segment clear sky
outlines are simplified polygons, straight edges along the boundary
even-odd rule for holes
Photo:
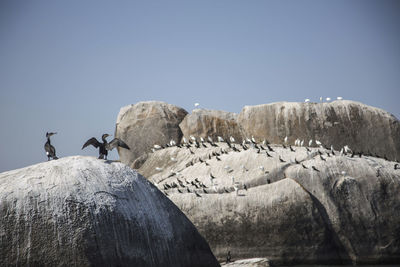
[[[98,155],[94,148],[81,149],[83,143],[92,136],[99,138],[102,133],[113,134],[117,115],[121,106],[148,100],[159,100],[178,105],[191,112],[196,101],[204,108],[239,112],[243,106],[282,101],[303,101],[307,98],[317,101],[320,96],[335,98],[339,96],[382,108],[400,118],[400,1],[366,0],[305,1],[301,0],[257,1],[216,0],[208,1],[53,1],[32,1],[0,0],[0,172],[47,160],[43,147],[47,130],[59,132],[52,139],[59,157],[74,155]],[[117,152],[113,152],[110,158],[118,158]]]

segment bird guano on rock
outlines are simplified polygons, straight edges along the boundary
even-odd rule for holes
[[[88,146],[91,145],[95,147],[95,148],[99,148],[99,159],[103,159],[107,160],[108,151],[112,150],[116,147],[121,147],[130,150],[130,149],[126,143],[121,140],[117,138],[115,138],[110,142],[108,143],[106,139],[106,138],[111,135],[107,134],[102,134],[102,139],[103,143],[99,142],[95,137],[93,137],[86,141],[82,148],[83,149]]]

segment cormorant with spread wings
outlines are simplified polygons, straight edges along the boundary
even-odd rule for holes
[[[106,139],[106,138],[111,135],[107,134],[102,134],[102,139],[103,143],[99,142],[95,137],[93,137],[86,141],[82,148],[83,149],[88,146],[92,144],[95,148],[99,148],[99,159],[103,159],[107,160],[108,151],[111,150],[116,147],[121,147],[130,150],[130,149],[126,143],[121,140],[117,138],[114,138],[109,144]]]

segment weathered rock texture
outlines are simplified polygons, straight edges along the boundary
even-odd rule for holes
[[[191,135],[198,137],[202,137],[206,139],[209,136],[216,140],[218,135],[222,137],[229,140],[229,137],[232,136],[238,141],[242,141],[240,130],[237,124],[237,114],[229,112],[222,111],[199,109],[195,109],[192,113],[187,115],[184,119],[179,125],[185,137],[187,138]]]
[[[134,105],[126,106],[120,109],[116,124],[115,136],[123,140],[132,150],[119,149],[120,161],[130,166],[135,160],[144,154],[149,153],[155,144],[162,145],[169,143],[171,139],[180,142],[182,134],[178,124],[183,120],[187,113],[184,109],[167,103],[155,101],[151,101],[147,102],[140,102]]]
[[[178,208],[144,178],[125,165],[96,159],[91,157],[69,157],[0,174],[0,266],[214,266],[219,265],[206,242]]]
[[[311,139],[320,141],[325,145],[329,147],[332,145],[337,149],[346,145],[356,151],[369,152],[380,157],[386,157],[392,160],[400,160],[400,122],[394,116],[383,110],[357,102],[344,100],[327,103],[310,103],[282,102],[253,106],[245,106],[242,110],[238,117],[238,122],[244,135],[248,137],[254,136],[258,140],[262,140],[266,139],[270,142],[279,144],[283,143],[284,137],[288,135],[289,143],[293,144],[295,139],[305,140],[306,144]]]
[[[397,163],[369,156],[353,157],[318,148],[294,147],[295,152],[281,146],[273,145],[268,157],[266,150],[249,147],[247,150],[236,144],[240,152],[235,152],[224,143],[218,143],[218,147],[196,148],[193,145],[190,149],[174,147],[160,150],[150,155],[139,171],[166,193],[170,198],[190,219],[209,243],[214,253],[220,261],[224,260],[228,251],[231,251],[232,258],[239,259],[266,257],[274,264],[319,263],[337,264],[342,263],[398,263],[400,258],[400,170],[393,166]],[[214,176],[214,180],[210,180],[210,174]]]
[[[254,258],[250,259],[247,259],[234,261],[229,263],[222,263],[221,266],[234,267],[270,267],[269,260],[265,258]]]

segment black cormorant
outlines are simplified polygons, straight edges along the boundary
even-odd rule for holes
[[[82,148],[83,149],[88,146],[92,144],[95,148],[99,148],[99,159],[103,159],[107,160],[108,151],[111,150],[116,147],[121,147],[130,150],[130,149],[126,143],[121,140],[117,138],[114,138],[109,144],[106,139],[106,138],[111,135],[107,134],[102,134],[102,139],[103,143],[101,143],[94,137],[93,137],[86,141]]]
[[[47,132],[46,135],[47,141],[44,146],[44,148],[46,152],[47,158],[48,156],[48,161],[50,161],[52,157],[52,159],[56,160],[58,159],[56,155],[56,151],[53,145],[52,146],[50,140],[50,136],[51,136],[57,133],[49,132],[51,133]]]

